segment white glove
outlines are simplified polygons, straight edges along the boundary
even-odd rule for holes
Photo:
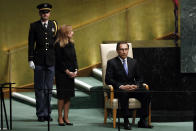
[[[30,68],[35,69],[35,65],[33,61],[29,61],[29,64]]]

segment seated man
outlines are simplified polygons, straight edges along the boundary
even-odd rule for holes
[[[123,115],[124,119],[124,128],[128,130],[131,130],[131,126],[128,119],[129,111],[128,106],[130,96],[132,98],[137,98],[141,103],[142,107],[139,112],[140,116],[140,120],[138,123],[138,127],[143,128],[149,128],[153,127],[147,124],[147,115],[148,117],[150,98],[151,100],[150,92],[143,87],[142,82],[141,76],[139,72],[139,68],[136,60],[126,56],[128,56],[129,47],[128,43],[124,42],[118,42],[117,45],[116,50],[118,54],[118,56],[109,60],[108,59],[107,66],[105,80],[106,84],[111,85],[114,87],[115,94],[118,98],[120,101],[121,111]]]

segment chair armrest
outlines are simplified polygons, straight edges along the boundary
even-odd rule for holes
[[[103,87],[104,91],[103,89],[104,95],[104,100],[105,102],[108,101],[108,93],[107,92],[109,91],[106,91],[110,89],[109,88],[107,85],[104,85]]]
[[[110,89],[109,85],[104,85],[103,88],[107,90]]]
[[[112,85],[108,85],[104,86],[105,89],[109,89],[110,93],[110,103],[112,104],[114,97],[114,89]],[[107,93],[105,93],[106,95],[105,94],[105,99],[108,99]]]
[[[149,90],[149,86],[147,84],[143,83],[143,86],[147,89],[145,90]]]

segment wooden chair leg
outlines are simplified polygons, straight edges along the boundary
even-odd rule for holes
[[[149,114],[148,121],[148,125],[151,125],[151,102],[149,105]]]
[[[136,114],[137,111],[135,110],[133,110],[133,114],[132,123],[133,126],[135,124]]]
[[[117,109],[113,109],[113,128],[116,128],[116,121]]]
[[[107,122],[107,117],[108,113],[106,108],[104,108],[104,124],[108,123]]]

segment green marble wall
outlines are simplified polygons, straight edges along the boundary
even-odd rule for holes
[[[184,73],[196,73],[196,37],[195,38],[196,32],[196,1],[194,0],[187,0],[185,1],[181,0],[181,22],[182,20],[181,25],[181,72]]]

